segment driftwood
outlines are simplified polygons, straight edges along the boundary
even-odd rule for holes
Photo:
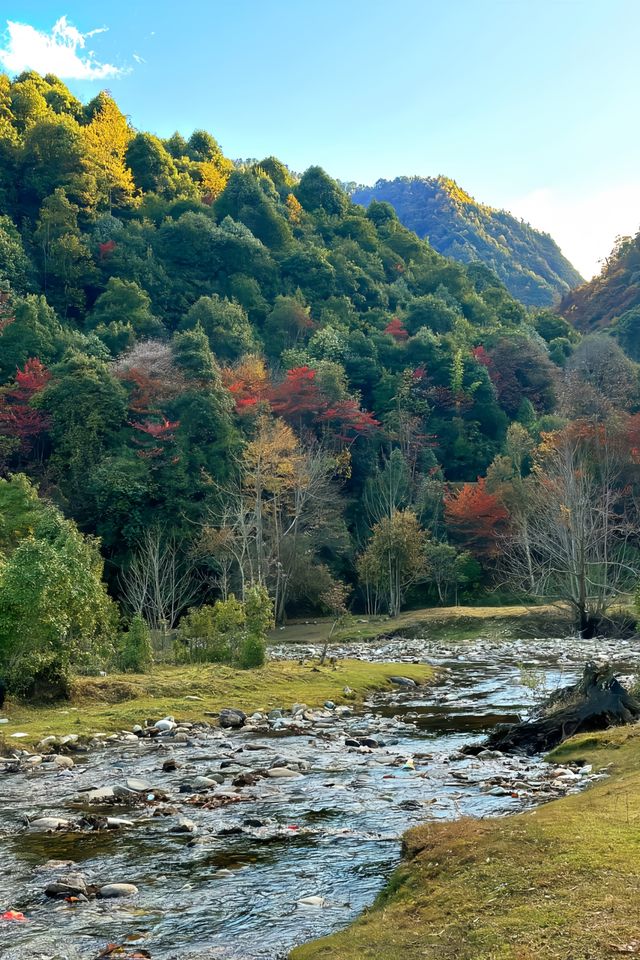
[[[483,746],[487,748],[531,754],[540,753],[551,749],[576,733],[602,730],[609,727],[634,722],[640,719],[640,702],[614,677],[612,665],[598,665],[591,662],[586,664],[583,675],[579,682],[554,693],[533,716],[518,724],[499,724]]]

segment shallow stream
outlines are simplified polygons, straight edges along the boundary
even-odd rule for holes
[[[364,707],[345,717],[331,709],[316,711],[300,724],[255,722],[254,729],[235,731],[193,728],[182,744],[171,737],[109,743],[85,753],[72,753],[74,769],[56,770],[45,761],[28,772],[0,772],[0,913],[8,909],[23,911],[28,921],[0,923],[0,956],[8,960],[94,960],[109,942],[146,950],[154,960],[280,960],[296,944],[345,926],[378,894],[400,856],[400,837],[407,828],[420,822],[469,815],[481,817],[506,815],[586,785],[588,770],[558,780],[540,759],[463,756],[459,747],[479,739],[497,722],[524,716],[532,704],[531,683],[551,689],[574,678],[587,658],[595,653],[619,659],[622,675],[634,667],[640,651],[618,643],[609,647],[570,640],[480,640],[448,646],[426,640],[345,647],[337,654],[388,660],[427,660],[442,670],[433,686],[375,695]],[[90,883],[129,882],[139,887],[136,897],[72,903],[44,896],[47,884],[63,874],[81,871]],[[76,822],[85,815],[125,818],[133,825],[110,829],[73,828],[46,833],[27,828],[25,817],[57,816]],[[149,785],[134,801],[100,806],[85,799],[87,789],[123,784],[135,776]],[[225,781],[200,792],[192,787],[193,779],[216,774]],[[300,773],[279,777],[250,775],[274,767]],[[382,746],[347,746],[344,740],[368,737]],[[164,762],[174,757],[178,769],[163,772]],[[314,652],[287,648],[288,656]],[[233,785],[239,774],[252,783]],[[187,831],[180,818],[193,821]]]

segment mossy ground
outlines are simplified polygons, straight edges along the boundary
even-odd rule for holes
[[[293,950],[291,960],[498,960],[596,960],[623,955],[640,956],[640,728],[635,726],[575,738],[554,752],[553,760],[586,760],[598,768],[610,765],[611,776],[587,790],[521,815],[492,820],[464,819],[448,824],[426,824],[409,832],[405,839],[406,859],[374,906],[345,931]]]
[[[389,677],[400,673],[422,683],[432,678],[433,669],[425,665],[369,663],[344,659],[334,666],[320,667],[317,663],[271,662],[261,669],[244,671],[221,665],[203,665],[183,667],[158,667],[150,674],[127,674],[80,678],[74,681],[71,701],[42,707],[27,706],[9,701],[2,712],[11,722],[0,727],[0,736],[12,744],[36,741],[49,734],[111,732],[170,714],[185,720],[203,719],[205,712],[212,712],[226,706],[239,707],[247,712],[278,707],[290,708],[296,701],[315,707],[330,699],[337,703],[358,702],[374,689],[391,688]],[[12,741],[10,734],[16,732],[28,733],[28,738]],[[343,692],[346,686],[354,693],[348,698]],[[199,700],[185,699],[196,696]]]

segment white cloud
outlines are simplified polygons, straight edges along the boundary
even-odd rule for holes
[[[587,279],[599,272],[603,261],[610,253],[618,236],[634,235],[640,228],[640,182],[632,182],[598,190],[592,193],[577,195],[548,188],[537,189],[525,195],[508,200],[504,205],[513,214],[548,232],[559,245],[565,255]]]
[[[88,39],[108,29],[98,28],[83,34],[67,20],[66,16],[62,16],[55,23],[50,33],[43,32],[28,24],[7,21],[6,41],[0,49],[0,63],[9,73],[17,73],[31,69],[43,74],[52,73],[63,79],[94,80],[120,76],[124,71],[111,64],[98,62],[93,51],[89,50],[83,54]]]

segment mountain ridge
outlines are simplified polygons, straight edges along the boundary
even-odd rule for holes
[[[429,242],[437,252],[465,263],[480,260],[493,270],[511,293],[527,306],[543,307],[552,305],[568,294],[570,290],[584,282],[582,276],[563,254],[551,236],[509,213],[477,201],[451,178],[441,175],[435,177],[404,176],[392,180],[380,179],[371,187],[354,185],[350,191],[354,202],[366,206],[373,200],[390,203],[404,225]]]

